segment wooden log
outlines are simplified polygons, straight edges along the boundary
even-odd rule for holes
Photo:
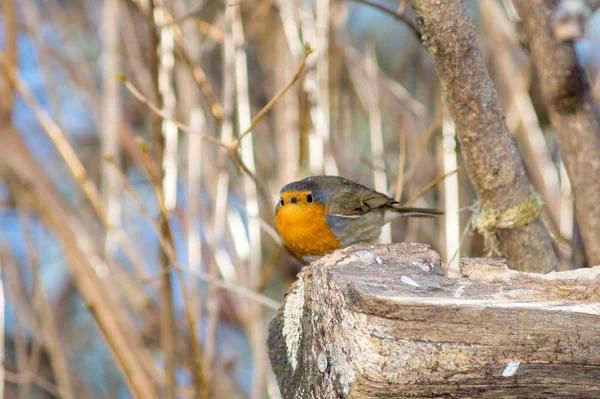
[[[423,244],[402,243],[376,246],[356,246],[339,251],[304,268],[269,326],[268,346],[271,363],[284,398],[442,398],[599,398],[600,392],[600,267],[544,275],[510,271],[503,260],[480,258],[462,259],[463,276],[457,279],[445,278],[441,270],[439,254]]]

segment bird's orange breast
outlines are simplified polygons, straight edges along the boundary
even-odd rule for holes
[[[278,210],[276,218],[276,224],[280,235],[285,245],[295,254],[300,257],[315,256],[321,256],[332,252],[340,247],[340,241],[336,238],[327,224],[326,219],[328,207],[317,204],[295,204],[289,203]]]

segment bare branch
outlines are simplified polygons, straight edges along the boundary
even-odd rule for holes
[[[592,16],[596,10],[600,7],[600,0],[561,0],[552,13],[552,28],[555,38],[562,41],[573,41],[582,39],[585,34],[585,26],[587,22]]]
[[[600,200],[600,124],[600,109],[593,97],[587,76],[579,62],[572,42],[559,41],[550,34],[550,11],[554,0],[513,0],[522,20],[527,35],[532,59],[540,79],[544,83],[541,87],[542,94],[549,111],[550,119],[555,131],[574,194],[576,216],[580,229],[586,254],[590,265],[600,265]]]
[[[407,16],[405,12],[405,7],[401,6],[396,10],[391,9],[384,5],[372,0],[350,0],[359,3],[364,4],[379,10],[389,15],[395,19],[403,22],[411,31],[419,42],[421,41],[422,32],[418,25]]]
[[[422,23],[425,46],[433,58],[444,99],[456,126],[466,170],[481,202],[486,209],[494,209],[501,212],[529,201],[533,194],[519,152],[509,133],[498,103],[498,96],[485,66],[476,41],[474,27],[468,15],[464,0],[413,0],[412,5],[418,20]],[[507,258],[512,269],[547,272],[557,269],[557,260],[552,248],[548,232],[541,220],[537,219],[532,223],[496,231],[496,237],[500,240],[502,254]]]

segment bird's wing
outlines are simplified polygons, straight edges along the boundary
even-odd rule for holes
[[[359,185],[353,185],[352,189],[342,190],[338,190],[332,199],[329,211],[330,214],[345,217],[358,217],[376,209],[396,202],[386,195]]]

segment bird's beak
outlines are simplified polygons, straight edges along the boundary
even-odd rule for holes
[[[297,199],[295,197],[291,197],[290,199],[290,203],[294,203],[293,204],[297,203]]]

